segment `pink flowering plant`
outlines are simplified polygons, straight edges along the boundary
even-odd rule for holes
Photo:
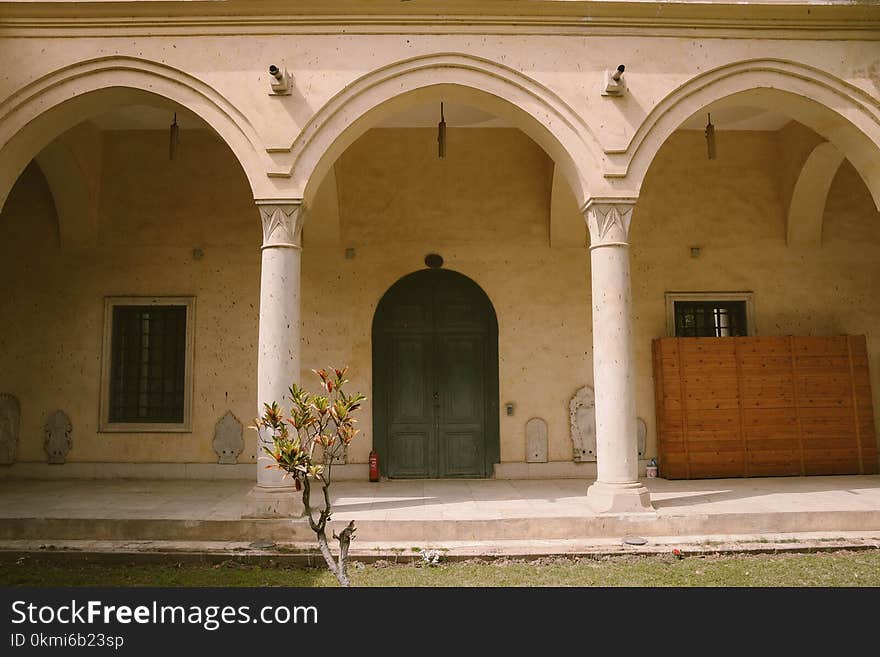
[[[326,533],[326,525],[331,518],[330,483],[333,463],[341,460],[350,444],[360,431],[354,427],[358,420],[353,416],[367,398],[361,394],[348,395],[344,390],[347,367],[313,370],[321,382],[322,394],[313,395],[294,383],[289,389],[289,396],[292,406],[287,414],[275,401],[265,404],[262,416],[255,419],[255,428],[260,435],[264,450],[276,463],[267,467],[278,467],[295,480],[297,490],[301,490],[305,513],[311,528],[316,534],[320,550],[329,568],[342,586],[350,586],[347,570],[347,561],[350,544],[354,537],[355,527],[353,520],[339,535],[333,534],[340,546],[338,560],[331,554]],[[310,498],[312,481],[321,485],[323,502],[313,509]]]

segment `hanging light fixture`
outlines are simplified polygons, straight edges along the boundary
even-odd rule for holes
[[[444,159],[446,152],[446,125],[443,108],[443,102],[441,102],[441,119],[438,125],[438,155],[440,159]]]
[[[179,143],[179,125],[178,125],[175,111],[173,121],[170,127],[169,156],[169,160],[174,160],[176,156],[177,147]]]
[[[715,129],[715,127],[711,122],[711,115],[709,112],[708,117],[708,122],[705,131],[705,135],[707,142],[708,159],[712,160],[716,159]]]

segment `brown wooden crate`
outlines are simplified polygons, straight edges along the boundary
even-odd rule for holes
[[[859,471],[860,459],[865,472],[877,471],[877,447],[865,336],[680,339],[655,340],[655,354],[674,358],[655,358],[655,369],[665,380],[657,405],[658,445],[661,454],[664,435],[674,433],[678,455],[688,461],[675,465],[682,471],[678,475],[699,478],[717,476],[765,476],[771,474],[800,474],[802,457],[805,473],[840,474]]]

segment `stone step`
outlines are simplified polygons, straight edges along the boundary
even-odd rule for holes
[[[672,556],[675,548],[683,557],[723,554],[751,554],[806,553],[846,550],[880,550],[880,535],[876,532],[803,532],[782,534],[698,536],[661,536],[642,539],[646,543],[634,545],[618,538],[537,540],[449,541],[434,545],[430,543],[354,541],[349,554],[355,560],[363,562],[422,563],[425,550],[435,550],[443,563],[472,559],[506,559],[531,560],[549,558],[594,558],[619,555]],[[74,563],[112,565],[181,563],[186,564],[220,564],[231,562],[244,564],[314,566],[325,567],[315,541],[301,542],[171,541],[11,540],[0,542],[0,565],[33,559],[41,563]]]
[[[518,540],[556,540],[578,538],[618,538],[627,535],[652,536],[753,534],[830,531],[880,531],[880,510],[808,511],[759,512],[674,515],[658,514],[609,515],[582,517],[554,517],[441,520],[357,520],[357,539],[365,541],[420,542]],[[0,540],[167,540],[190,541],[252,541],[258,539],[277,541],[311,541],[315,537],[304,519],[256,519],[220,520],[153,518],[67,518],[5,518],[0,521]],[[342,520],[332,522],[330,529],[341,530],[347,523]]]

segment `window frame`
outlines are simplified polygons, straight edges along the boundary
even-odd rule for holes
[[[745,336],[754,336],[758,334],[755,321],[754,302],[754,291],[743,291],[739,292],[665,292],[667,337],[686,337],[676,335],[675,324],[675,302],[710,302],[714,301],[725,302],[736,301],[745,302],[746,324]]]
[[[192,410],[195,308],[195,296],[116,296],[104,298],[104,315],[100,395],[98,432],[105,433],[192,433]],[[112,362],[113,310],[119,306],[182,306],[186,308],[186,331],[185,336],[183,421],[179,423],[139,422],[109,422],[110,396],[110,373]]]

